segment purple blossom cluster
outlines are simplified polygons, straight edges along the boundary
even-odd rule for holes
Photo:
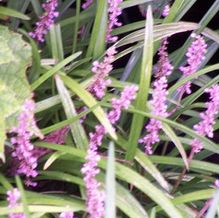
[[[44,137],[43,136],[39,130],[36,125],[36,122],[34,116],[34,111],[35,105],[33,100],[29,99],[27,99],[23,105],[23,109],[18,118],[18,126],[12,128],[12,132],[16,135],[15,136],[11,138],[11,142],[14,146],[14,150],[12,153],[12,157],[18,159],[18,165],[16,171],[17,174],[21,174],[25,175],[27,179],[26,182],[27,185],[36,185],[35,183],[31,182],[31,178],[37,177],[37,173],[38,174],[36,170],[37,166],[37,157],[33,154],[34,146],[31,142],[31,137],[35,135],[36,136],[42,139]]]
[[[8,207],[11,209],[16,207],[20,205],[19,202],[19,201],[21,197],[21,195],[18,189],[16,188],[13,189],[8,191],[7,190],[7,195]],[[25,215],[22,213],[10,213],[8,217],[9,218],[25,218]]]
[[[200,113],[200,115],[201,121],[193,127],[195,131],[199,134],[203,136],[207,136],[210,138],[212,138],[214,134],[213,131],[214,131],[213,127],[215,123],[215,118],[217,114],[218,116],[219,110],[219,85],[215,85],[208,89],[206,89],[207,94],[208,92],[210,96],[209,99],[210,101],[206,103],[205,102],[206,108],[207,108],[205,112]],[[191,143],[191,146],[194,152],[197,153],[203,148],[202,144],[198,139],[194,139]]]
[[[122,10],[119,6],[119,4],[123,2],[123,0],[108,0],[108,19],[107,34],[106,38],[107,42],[114,42],[118,40],[118,37],[116,36],[112,36],[111,33],[114,27],[119,27],[123,24],[117,20],[120,14],[121,16]]]
[[[182,66],[178,69],[183,73],[184,77],[186,77],[196,72],[200,66],[200,65],[205,58],[205,54],[207,50],[207,45],[204,39],[201,35],[197,35],[193,33],[191,36],[191,37],[195,39],[192,43],[188,50],[186,54],[187,59],[187,63],[186,66]],[[178,89],[182,96],[185,91],[187,94],[191,94],[191,82],[189,81],[182,86]]]
[[[46,136],[45,137],[43,141],[58,144],[64,144],[65,140],[66,137],[69,131],[69,126],[66,126],[62,128],[54,131],[49,134]],[[41,157],[45,156],[45,155],[53,152],[54,151],[50,149],[37,147],[35,146],[31,152],[33,157],[35,157],[37,162]],[[16,174],[18,169],[20,165],[20,162],[18,158],[14,156],[10,164],[9,174],[14,175]]]
[[[56,0],[47,0],[46,2],[42,4],[42,7],[45,11],[43,15],[39,17],[41,18],[39,20],[36,24],[36,27],[34,31],[29,33],[30,36],[40,42],[44,42],[45,39],[44,38],[45,36],[48,32],[51,27],[54,23],[55,17],[56,19],[59,15],[59,12],[56,11],[58,5],[58,1]]]
[[[157,116],[164,117],[164,118],[168,116],[167,110],[167,106],[166,104],[168,92],[167,89],[168,85],[167,82],[167,78],[171,73],[173,69],[173,67],[170,63],[168,56],[167,49],[167,40],[164,40],[161,47],[158,52],[159,58],[158,64],[157,71],[155,76],[157,77],[153,84],[153,88],[152,99],[150,102],[151,106],[151,112],[152,114]],[[147,130],[147,134],[142,138],[139,139],[139,143],[143,144],[145,147],[145,153],[149,154],[153,153],[152,149],[152,145],[160,141],[159,134],[160,129],[162,128],[162,124],[161,121],[157,120],[158,119],[151,118],[145,128]]]
[[[84,174],[84,180],[86,188],[87,198],[86,202],[87,208],[88,213],[90,218],[99,218],[103,217],[104,213],[104,200],[105,196],[104,192],[100,191],[101,184],[97,181],[96,176],[99,174],[100,170],[98,167],[98,163],[100,159],[100,155],[98,153],[98,148],[102,143],[103,138],[106,133],[105,128],[101,125],[97,125],[95,128],[95,132],[89,134],[90,138],[89,143],[89,147],[87,152],[86,161],[81,170],[82,174]],[[112,98],[112,110],[108,113],[108,117],[111,123],[114,124],[119,120],[121,113],[121,109],[126,109],[130,106],[131,101],[135,99],[138,88],[134,85],[130,86],[126,86],[122,92],[119,99]]]
[[[73,212],[62,212],[59,216],[59,218],[77,218],[75,217]]]
[[[102,62],[96,61],[93,62],[92,72],[94,73],[94,77],[92,83],[88,89],[96,98],[100,99],[104,97],[106,88],[111,82],[111,80],[106,80],[106,78],[109,74],[110,72],[113,68],[112,64],[115,59],[114,55],[116,54],[116,50],[115,47],[110,47],[107,51],[105,56]]]

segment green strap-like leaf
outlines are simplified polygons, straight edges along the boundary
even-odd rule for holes
[[[146,104],[149,93],[149,90],[151,78],[152,65],[153,55],[153,20],[151,8],[149,5],[147,12],[147,17],[145,31],[144,47],[140,79],[139,90],[136,100],[136,109],[138,109],[144,111],[146,110]],[[126,159],[129,160],[133,160],[133,159],[135,155],[138,143],[138,140],[140,136],[144,121],[144,117],[139,114],[134,114],[133,120],[132,121],[130,134],[129,136],[128,147],[126,155]]]
[[[107,165],[106,172],[106,189],[105,208],[105,218],[116,218],[116,205],[115,201],[116,197],[115,198],[116,194],[115,175],[115,165],[114,148],[114,144],[112,143],[110,143],[109,148]]]
[[[155,202],[172,218],[182,218],[182,216],[178,210],[173,204],[171,200],[160,190],[153,185],[150,181],[133,170],[127,167],[122,165],[123,164],[116,163],[116,174],[117,178],[121,179],[126,182],[132,184],[141,191],[148,196]],[[84,151],[68,146],[61,146],[54,144],[42,142],[35,143],[37,146],[49,148],[54,150],[66,152],[68,154],[75,156],[77,161],[83,162],[86,155]],[[99,163],[100,167],[105,169],[106,167],[106,162],[103,158]]]
[[[96,15],[93,28],[89,45],[87,52],[86,57],[88,57],[92,56],[94,60],[95,59],[99,58],[104,52],[106,41],[106,29],[108,20],[107,7],[108,4],[106,0],[102,0],[100,1],[96,1],[97,7],[96,6],[97,12],[96,10]]]
[[[179,151],[179,152],[181,155],[187,169],[189,168],[189,165],[186,153],[184,149],[182,144],[181,143],[179,139],[174,132],[170,126],[164,123],[162,125],[163,128],[162,129],[175,145]]]
[[[63,82],[59,76],[60,75],[56,75],[55,79],[56,81],[57,88],[61,99],[66,116],[69,119],[77,115],[77,113],[73,102],[71,99],[70,93],[68,91]],[[88,145],[88,140],[84,129],[80,122],[80,120],[78,120],[70,124],[71,132],[77,147],[81,148],[86,150],[86,149]]]
[[[73,92],[80,97],[89,108],[94,107],[97,103],[97,102],[91,94],[87,91],[78,83],[74,80],[67,76],[62,75],[60,76],[64,82],[71,90]],[[102,108],[99,106],[95,108],[94,108],[93,112],[102,125],[103,125],[108,133],[115,139],[117,138],[114,130],[111,124]]]
[[[0,6],[0,15],[3,15],[12,17],[19,18],[24,20],[28,20],[31,19],[27,16],[19,12],[7,7],[4,7]]]

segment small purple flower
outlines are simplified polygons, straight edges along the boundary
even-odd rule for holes
[[[74,213],[72,212],[62,212],[59,216],[59,218],[75,218],[77,217],[74,217]]]
[[[218,179],[216,181],[215,179],[214,185],[217,187],[215,188],[219,188],[219,179]]]
[[[158,63],[156,67],[155,77],[160,77],[165,76],[165,77],[169,76],[172,72],[173,71],[173,67],[170,62],[169,57],[167,50],[167,48],[168,42],[166,38],[165,41],[164,39],[158,52],[158,54],[159,58]]]
[[[98,163],[100,159],[100,155],[98,153],[98,148],[102,143],[103,138],[106,133],[105,128],[101,125],[96,125],[95,132],[89,134],[90,138],[89,143],[89,147],[87,152],[86,161],[83,166],[81,170],[82,174],[84,174],[84,180],[86,188],[87,198],[87,203],[86,201],[87,209],[90,218],[102,218],[104,214],[104,200],[105,196],[104,192],[99,190],[101,185],[96,178],[97,174],[99,174],[100,170],[98,167]],[[112,124],[115,124],[119,119],[121,114],[121,110],[128,108],[132,100],[136,97],[136,93],[138,89],[136,86],[132,85],[133,86],[128,86],[124,88],[119,99],[112,99],[112,110],[108,113],[108,117]]]
[[[113,69],[112,64],[115,59],[114,54],[115,56],[116,52],[115,47],[110,47],[107,51],[105,56],[102,62],[96,61],[93,62],[92,72],[95,74],[93,79],[92,83],[88,89],[96,98],[100,99],[104,97],[106,88],[111,82],[110,80],[106,80],[106,78],[109,74],[112,69]]]
[[[29,33],[30,36],[40,42],[44,42],[44,38],[46,34],[47,34],[49,30],[54,23],[55,17],[56,19],[59,15],[59,12],[56,11],[58,5],[58,1],[56,0],[47,0],[46,2],[42,4],[42,7],[45,11],[43,15],[39,17],[41,18],[39,20],[36,24],[36,27],[34,31]]]
[[[168,116],[167,110],[167,106],[166,104],[168,92],[167,89],[168,84],[167,83],[167,78],[171,73],[173,69],[173,67],[170,63],[168,56],[167,49],[166,44],[167,46],[167,40],[164,40],[160,49],[159,50],[158,54],[160,58],[159,58],[157,70],[155,76],[157,77],[153,84],[154,90],[153,88],[152,99],[150,102],[151,106],[151,112],[152,114],[157,116],[164,117],[164,118]],[[142,138],[139,139],[139,143],[143,144],[145,147],[145,153],[149,154],[153,153],[152,149],[152,145],[160,141],[159,134],[160,131],[162,127],[162,125],[161,121],[151,118],[145,128],[147,130],[147,134]]]
[[[90,7],[90,6],[93,2],[93,0],[86,0],[85,3],[82,4],[82,7],[84,10]]]
[[[8,207],[11,208],[9,209],[14,208],[20,205],[19,202],[19,201],[21,197],[21,195],[18,189],[16,188],[13,189],[9,191],[7,191],[7,195]],[[25,215],[22,213],[10,213],[8,217],[9,218],[25,218]]]
[[[178,69],[183,73],[184,77],[186,77],[196,72],[198,69],[200,65],[205,58],[205,54],[207,50],[207,45],[203,37],[199,35],[193,34],[190,36],[195,39],[192,43],[188,50],[186,54],[187,59],[187,63],[186,66],[182,66]],[[189,80],[187,83],[182,86],[178,89],[181,94],[182,95],[185,91],[187,94],[191,94],[191,83]]]
[[[15,135],[12,139],[11,137],[11,142],[14,146],[14,150],[12,153],[12,157],[18,159],[19,163],[19,164],[16,171],[17,174],[21,174],[25,175],[27,179],[26,182],[27,185],[35,185],[37,184],[31,182],[30,179],[36,177],[38,173],[37,172],[36,170],[37,166],[37,159],[33,154],[34,146],[30,141],[32,136],[35,135],[41,138],[43,138],[43,136],[40,132],[36,125],[36,122],[34,116],[34,111],[35,105],[33,101],[34,100],[29,99],[27,100],[26,100],[23,107],[23,111],[21,113],[18,118],[18,126],[13,128],[12,127],[12,131]]]
[[[212,138],[214,134],[213,131],[214,131],[213,127],[215,123],[215,118],[217,114],[218,116],[219,110],[219,85],[215,85],[208,89],[206,89],[207,94],[208,92],[210,96],[210,98],[209,96],[210,101],[206,103],[205,102],[206,108],[207,108],[205,112],[200,113],[200,115],[201,121],[193,127],[195,131],[199,134],[203,136],[207,136],[210,138]],[[194,139],[191,144],[192,147],[195,153],[198,153],[203,148],[202,144],[198,139]]]
[[[123,2],[123,0],[108,0],[108,16],[109,18],[107,30],[107,37],[106,35],[107,42],[114,42],[118,40],[118,37],[116,36],[112,36],[111,33],[114,27],[118,27],[122,25],[122,23],[118,21],[118,16],[121,15],[122,11],[122,10],[119,6],[119,4]]]
[[[163,18],[164,17],[167,17],[168,16],[170,11],[170,7],[168,3],[167,6],[166,4],[162,13]]]

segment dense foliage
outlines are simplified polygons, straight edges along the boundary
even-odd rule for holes
[[[42,0],[1,0],[0,5],[0,196],[0,217],[19,218],[47,218],[51,217],[70,218],[80,217],[101,218],[129,217],[134,218],[160,217],[185,218],[219,217],[219,178],[219,170],[218,161],[219,147],[217,143],[219,123],[218,119],[219,109],[219,65],[216,53],[219,46],[218,30],[213,30],[207,27],[219,10],[219,0],[214,0],[207,11],[198,23],[184,20],[185,16],[199,0]],[[179,46],[178,40],[183,40],[183,44]]]

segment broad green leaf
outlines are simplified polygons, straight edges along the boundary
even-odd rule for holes
[[[139,91],[137,95],[135,108],[144,111],[146,110],[146,104],[148,97],[151,78],[152,69],[153,51],[153,20],[152,13],[150,5],[147,10],[147,16],[145,30],[144,46],[142,62],[141,69],[140,82],[139,87]],[[135,155],[138,142],[144,122],[144,118],[142,115],[138,114],[134,114],[132,121],[130,134],[129,136],[127,153],[126,154],[126,159],[129,160],[133,160],[133,159]],[[138,123],[138,125],[135,124]]]
[[[17,122],[16,118],[20,111],[25,100],[31,96],[30,88],[28,82],[26,78],[26,71],[27,67],[31,64],[31,47],[27,43],[22,40],[21,35],[12,32],[6,27],[0,25],[0,103],[0,111],[5,123],[5,128],[9,129],[13,126],[15,126]]]
[[[61,78],[71,91],[80,97],[89,108],[94,106],[98,103],[97,102],[91,94],[83,88],[82,87],[81,85],[74,80],[67,76],[61,75],[60,76]],[[99,106],[93,110],[93,112],[102,125],[103,125],[108,133],[115,139],[117,138],[114,130],[111,124],[102,108]]]
[[[114,148],[114,144],[110,142],[109,147],[108,158],[106,172],[106,189],[105,208],[105,218],[116,218],[116,207],[115,198],[116,194],[115,175],[115,165]]]
[[[55,78],[58,91],[59,94],[63,105],[63,108],[65,112],[67,118],[69,119],[77,115],[77,113],[74,104],[72,100],[69,92],[65,86],[59,75],[56,75]],[[77,147],[81,148],[86,150],[86,149],[88,145],[88,141],[85,130],[84,129],[80,122],[80,120],[78,120],[71,124],[70,125],[72,135]]]
[[[1,115],[0,117],[0,160],[1,158],[4,163],[5,161],[4,146],[5,138],[6,140],[5,127],[5,122],[3,117]]]
[[[17,11],[7,7],[4,7],[0,6],[0,15],[3,15],[17,18],[25,20],[29,20],[30,18],[27,16]]]

